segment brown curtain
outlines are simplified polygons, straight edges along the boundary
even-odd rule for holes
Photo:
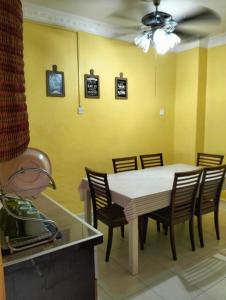
[[[16,157],[25,151],[29,142],[29,129],[27,109],[25,95],[24,67],[23,58],[23,29],[22,6],[20,0],[0,0],[0,162],[6,161]]]

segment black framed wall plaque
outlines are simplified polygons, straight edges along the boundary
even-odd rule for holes
[[[123,77],[123,73],[120,73],[120,77],[115,77],[115,99],[128,99],[128,83],[127,78],[125,78]]]
[[[58,71],[56,65],[52,65],[52,70],[47,70],[46,73],[46,92],[47,96],[52,97],[64,97],[65,95],[64,73],[65,72]]]
[[[94,75],[94,71],[92,70],[90,70],[90,74],[85,74],[84,76],[84,80],[85,88],[84,86],[85,92],[85,98],[100,98],[99,76],[98,75]]]

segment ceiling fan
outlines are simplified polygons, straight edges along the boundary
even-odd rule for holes
[[[212,24],[216,24],[220,22],[220,18],[215,12],[208,8],[198,6],[196,10],[191,13],[184,14],[184,16],[174,19],[172,15],[166,12],[160,11],[159,8],[161,0],[153,0],[153,4],[155,8],[155,10],[143,16],[141,20],[142,24],[141,28],[142,32],[134,39],[135,43],[138,47],[142,48],[144,52],[147,52],[151,44],[154,45],[158,53],[163,54],[177,45],[183,40],[188,40],[202,38],[208,35],[210,33],[202,30],[207,25]],[[194,24],[198,26],[194,30]],[[143,2],[147,2],[147,0]]]

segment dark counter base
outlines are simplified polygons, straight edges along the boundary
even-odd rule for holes
[[[94,300],[95,296],[94,249],[91,245],[76,245],[48,254],[43,255],[27,261],[15,264],[11,266],[5,267],[5,279],[7,300],[89,300]]]

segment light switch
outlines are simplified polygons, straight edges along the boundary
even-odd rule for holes
[[[160,108],[160,116],[164,116],[165,114],[165,109],[164,108]]]
[[[85,113],[84,108],[80,106],[80,107],[77,108],[77,113],[80,114],[84,114]]]

